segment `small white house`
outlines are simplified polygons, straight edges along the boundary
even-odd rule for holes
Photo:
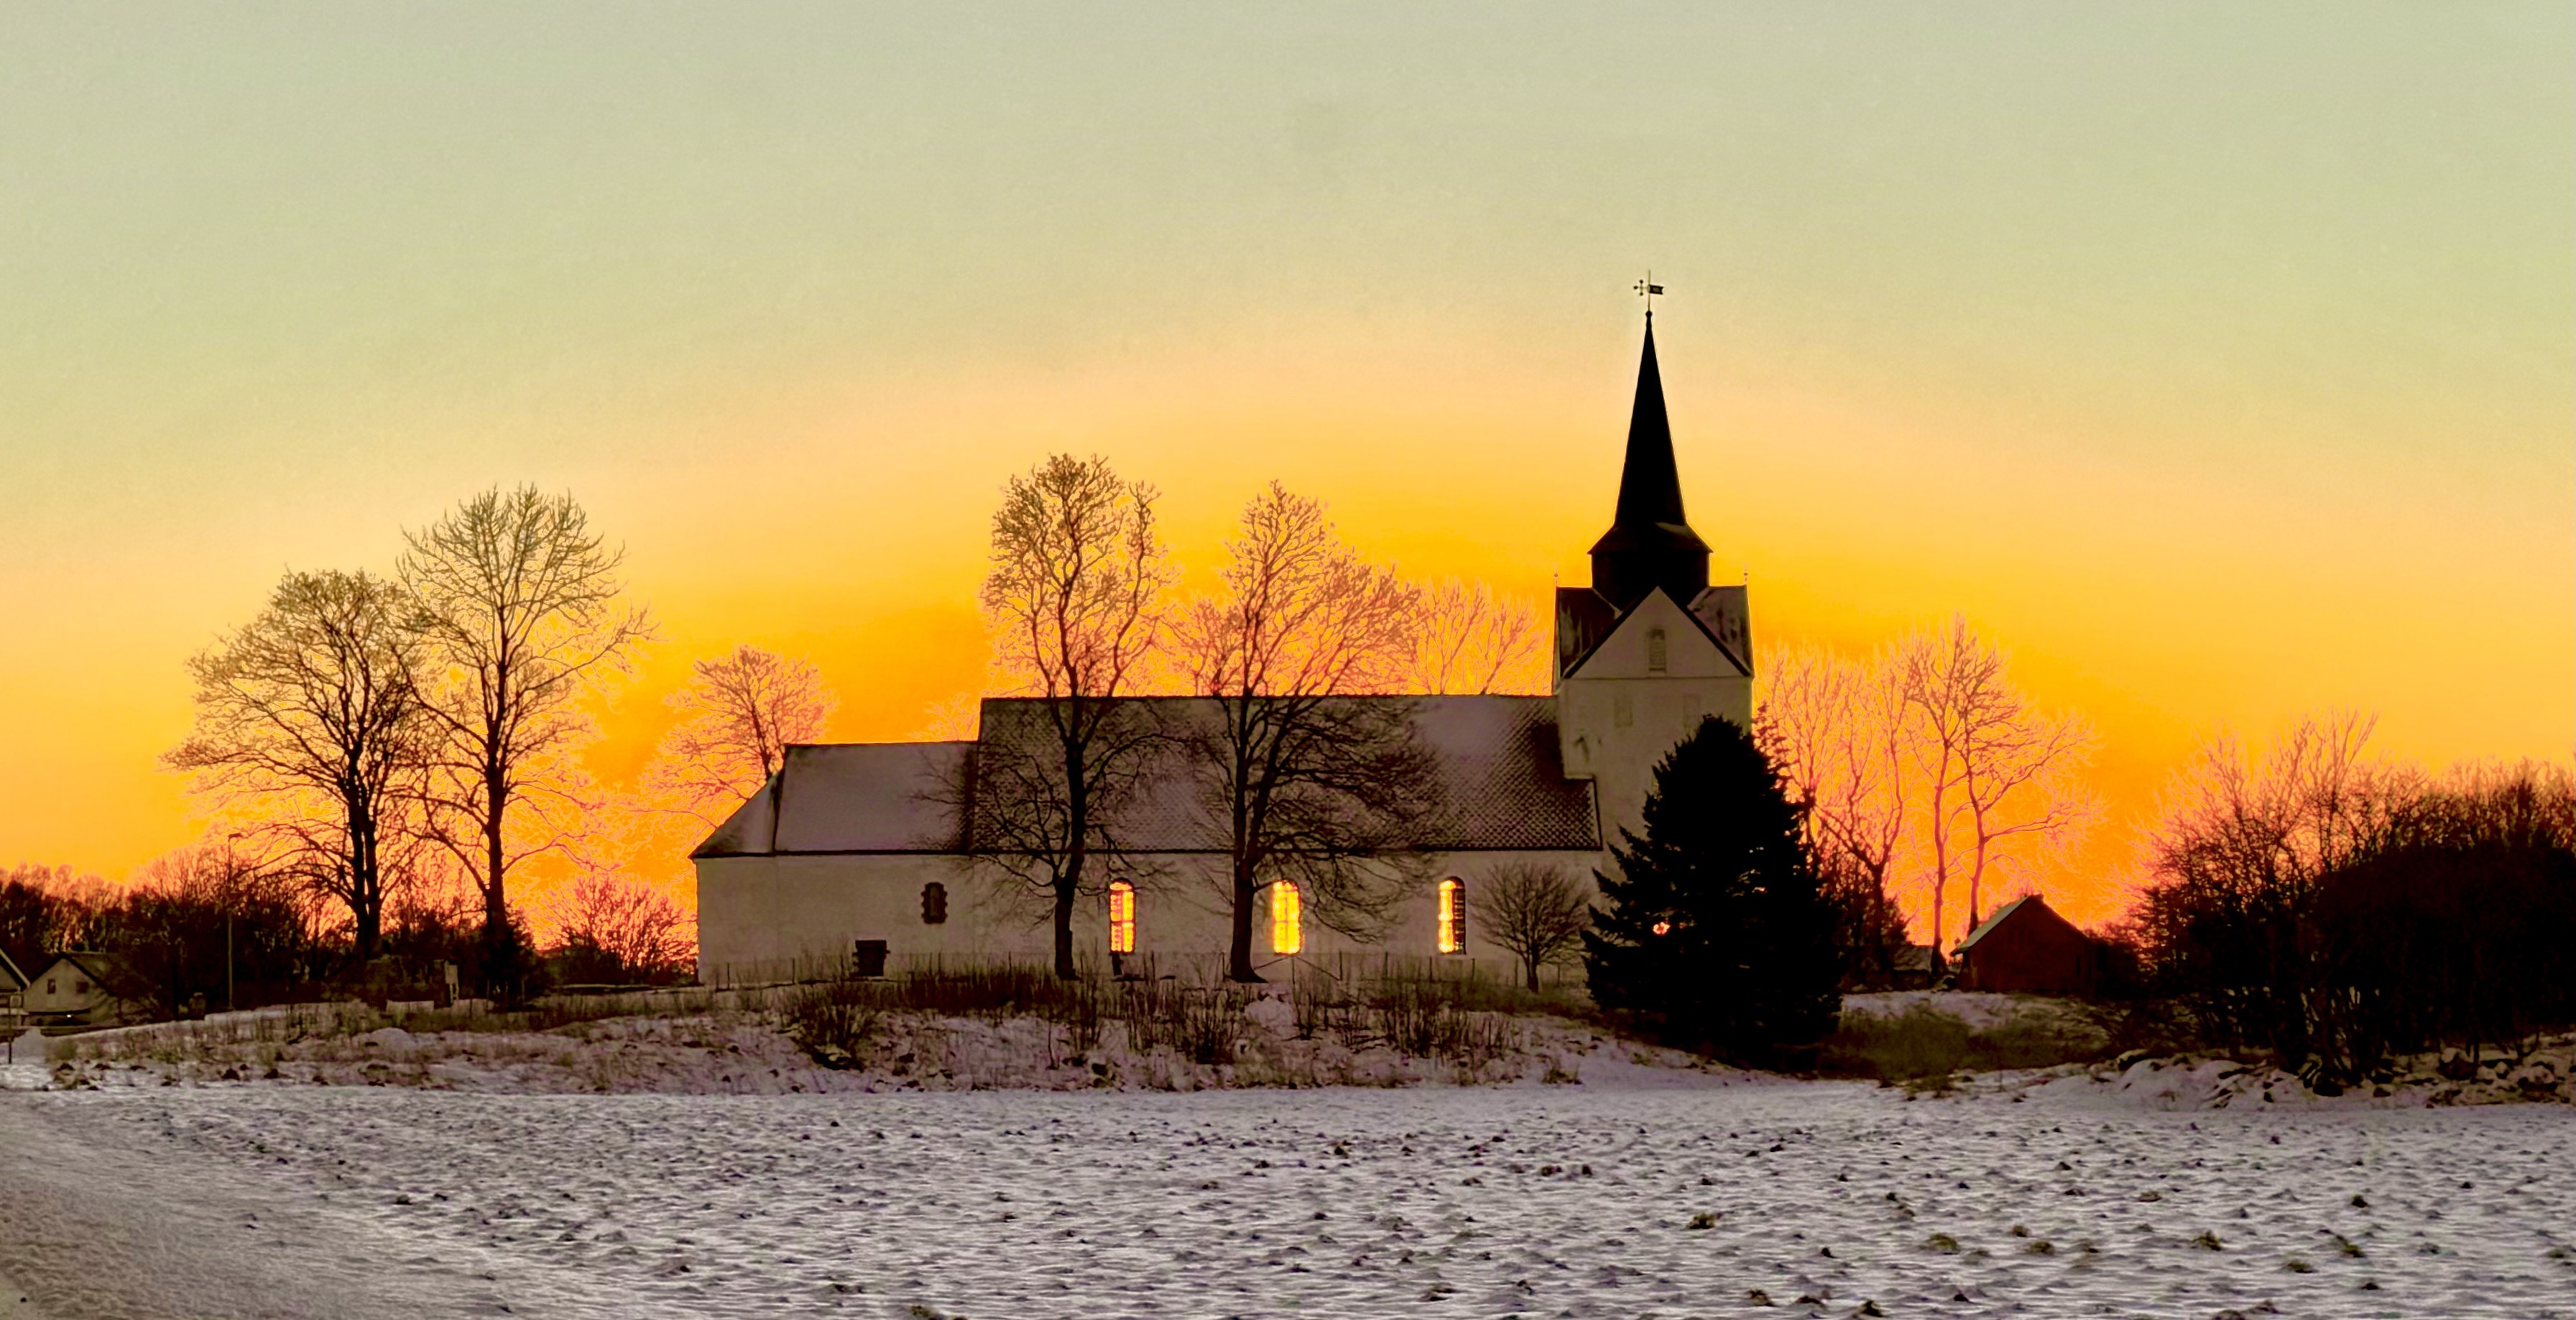
[[[116,967],[111,956],[93,951],[71,951],[58,954],[41,971],[28,978],[23,996],[25,1014],[38,1025],[98,1025],[115,1021],[125,1005],[111,988],[116,979]]]

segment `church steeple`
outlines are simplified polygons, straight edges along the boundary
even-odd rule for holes
[[[1613,525],[1591,550],[1594,590],[1623,612],[1660,585],[1687,606],[1708,586],[1708,547],[1686,522],[1649,314]]]

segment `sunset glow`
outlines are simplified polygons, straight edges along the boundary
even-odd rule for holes
[[[158,760],[189,728],[185,657],[251,616],[286,569],[388,568],[403,532],[494,483],[570,490],[614,541],[661,638],[600,716],[590,769],[613,785],[641,771],[691,663],[747,643],[814,660],[839,696],[834,738],[910,739],[986,681],[976,591],[999,483],[1051,452],[1098,453],[1161,489],[1165,535],[1200,588],[1241,505],[1268,479],[1328,502],[1346,538],[1414,575],[1476,578],[1530,599],[1587,575],[1583,553],[1608,522],[1638,343],[1637,275],[1667,284],[1655,322],[1684,488],[1719,581],[1753,583],[1755,647],[1789,637],[1860,649],[1959,612],[2008,650],[2021,684],[2100,729],[2091,782],[2108,815],[2049,893],[2079,923],[2119,913],[2135,831],[2196,740],[2334,707],[2376,712],[2382,754],[2425,762],[2567,756],[2576,714],[2576,458],[2569,450],[2576,144],[2566,9],[1935,9],[1866,5],[1649,11],[1615,22],[1560,11],[1087,20],[1043,10],[976,30],[790,7],[517,21],[497,7],[105,22],[82,7],[17,8],[0,23],[0,492],[0,862],[66,863],[113,878],[204,832],[207,811]],[[1273,886],[1274,949],[1300,947],[1295,889]]]

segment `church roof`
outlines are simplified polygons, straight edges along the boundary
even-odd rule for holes
[[[1593,547],[1593,554],[1616,550],[1673,549],[1706,552],[1706,543],[1688,526],[1650,319],[1646,329],[1613,525]]]
[[[961,742],[799,745],[787,748],[781,770],[692,853],[696,857],[785,853],[868,853],[953,852],[959,848],[955,788],[974,744]]]
[[[801,853],[905,852],[944,853],[968,851],[959,822],[979,789],[972,761],[1013,749],[1044,755],[1049,744],[1043,702],[995,698],[981,704],[979,742],[792,747],[782,772],[713,833],[692,855],[699,857]],[[1439,792],[1447,807],[1442,826],[1416,844],[1428,851],[1591,850],[1600,847],[1588,783],[1564,778],[1550,697],[1457,696],[1453,697],[1350,697],[1341,702],[1409,702],[1417,735],[1435,758]],[[1120,850],[1141,852],[1202,852],[1226,846],[1201,779],[1183,754],[1169,750],[1110,826]],[[1171,734],[1212,723],[1219,708],[1207,698],[1141,698],[1134,703]]]

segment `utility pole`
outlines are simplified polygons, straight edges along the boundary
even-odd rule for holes
[[[226,917],[226,1011],[230,1012],[235,1010],[234,988],[234,914],[228,910]]]

